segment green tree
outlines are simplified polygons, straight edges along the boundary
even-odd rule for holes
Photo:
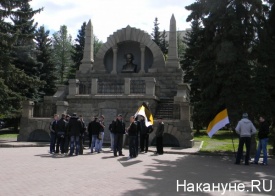
[[[52,59],[52,42],[50,36],[49,38],[49,34],[50,32],[48,30],[46,31],[44,26],[40,26],[38,30],[36,30],[36,36],[35,36],[37,55],[37,60],[42,63],[42,67],[40,71],[40,79],[45,82],[44,86],[40,88],[40,93],[44,95],[49,96],[53,95],[56,91],[56,83],[57,79],[56,74],[56,68]]]
[[[73,46],[72,57],[72,61],[73,59],[74,64],[71,68],[69,74],[69,78],[75,78],[75,74],[77,69],[78,71],[81,64],[81,60],[83,59],[84,48],[85,44],[85,36],[86,22],[84,22],[81,27],[81,28],[78,32],[77,38],[75,40],[75,44]]]
[[[26,99],[24,92],[29,89],[22,89],[22,86],[29,87],[33,88],[37,86],[36,79],[29,76],[22,70],[17,67],[13,64],[14,60],[13,54],[14,52],[14,46],[17,42],[17,38],[19,37],[22,32],[19,31],[20,27],[25,25],[23,23],[16,25],[8,20],[11,17],[18,17],[25,14],[20,10],[22,5],[23,7],[26,2],[24,1],[14,1],[11,0],[7,1],[1,1],[0,4],[0,68],[0,117],[19,117],[21,113],[21,101]]]
[[[273,145],[273,154],[275,154],[275,131],[274,127],[275,117],[275,65],[274,67],[275,57],[274,55],[275,51],[275,0],[268,0],[264,7],[266,12],[265,13],[266,20],[263,28],[260,29],[259,38],[257,47],[255,47],[253,51],[253,55],[257,56],[259,58],[254,62],[255,66],[254,70],[255,84],[258,92],[256,96],[259,100],[259,103],[257,104],[258,110],[260,114],[266,116],[267,120],[272,123]]]
[[[168,41],[166,40],[167,34],[166,36],[166,31],[164,30],[162,34],[159,30],[159,26],[158,19],[156,16],[154,23],[154,26],[152,34],[151,32],[152,39],[160,48],[162,52],[165,57],[165,59],[167,58],[168,50]]]
[[[184,37],[183,41],[187,47],[186,46],[185,52],[183,55],[183,59],[180,61],[182,69],[183,69],[185,74],[184,77],[184,81],[185,83],[189,83],[191,88],[190,97],[190,102],[193,109],[192,116],[193,126],[196,130],[198,133],[203,126],[204,126],[201,113],[201,108],[202,106],[200,102],[201,98],[201,90],[199,84],[199,78],[198,74],[195,69],[198,62],[199,62],[201,51],[201,44],[202,40],[201,27],[200,22],[197,20],[193,20],[191,24],[191,31],[187,32],[185,37]]]
[[[99,40],[95,35],[94,37],[94,56],[95,56],[100,48],[103,44],[103,42]]]
[[[36,101],[40,100],[42,96],[39,91],[39,87],[43,85],[43,82],[40,81],[40,71],[43,63],[38,62],[36,58],[36,53],[34,40],[37,23],[35,23],[33,18],[35,14],[39,13],[42,9],[34,10],[29,6],[29,0],[23,0],[21,5],[17,10],[19,14],[11,16],[11,19],[16,29],[17,33],[17,38],[13,46],[13,64],[18,68],[23,71],[29,76],[36,80],[36,86],[29,84],[19,84],[18,88],[21,93],[29,99]]]
[[[53,59],[56,66],[57,72],[58,84],[63,84],[67,82],[68,81],[69,71],[74,64],[71,55],[73,52],[73,48],[72,39],[71,35],[68,34],[67,27],[66,25],[62,25],[59,31],[53,34],[53,41],[52,39],[53,47]]]
[[[257,101],[255,98],[256,89],[254,87],[253,72],[255,56],[252,55],[251,51],[255,46],[255,42],[258,38],[259,29],[262,27],[263,15],[263,8],[261,0],[246,1],[234,0],[230,1],[224,0],[217,1],[213,0],[199,0],[194,3],[186,7],[192,13],[188,16],[187,21],[197,20],[201,21],[203,27],[201,30],[203,37],[200,42],[201,48],[201,53],[195,58],[199,60],[195,67],[196,72],[198,75],[199,88],[201,89],[200,100],[200,110],[205,125],[207,125],[221,106],[225,104],[228,109],[230,120],[234,126],[240,117],[241,112],[248,111],[252,118],[255,116],[256,112],[254,105]]]

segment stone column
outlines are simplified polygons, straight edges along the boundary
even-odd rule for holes
[[[111,73],[112,74],[117,74],[117,46],[113,46],[112,48],[113,52],[113,69]]]
[[[130,93],[131,79],[129,78],[125,78],[125,80],[124,87],[125,85],[124,93],[125,95],[129,95]]]
[[[22,117],[24,118],[28,118],[28,119],[33,117],[34,103],[33,101],[24,101],[22,105],[23,105],[22,112]]]
[[[69,79],[69,95],[75,95],[79,94],[79,80],[77,79]]]
[[[155,96],[155,85],[156,81],[155,78],[145,78],[145,87],[146,85],[145,89],[146,87],[145,94],[148,95]]]
[[[57,110],[57,114],[61,115],[62,114],[64,113],[65,115],[67,113],[68,107],[69,105],[67,101],[58,101],[56,102]]]
[[[96,95],[98,92],[98,79],[96,78],[92,78],[91,93],[92,95]]]
[[[144,44],[140,44],[141,56],[141,68],[140,73],[145,73],[145,67],[144,69],[145,61],[145,45]]]

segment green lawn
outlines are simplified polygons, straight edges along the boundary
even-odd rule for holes
[[[2,139],[13,138],[11,139],[17,138],[18,134],[0,134],[0,139]]]
[[[211,153],[230,153],[234,152],[234,148],[235,147],[235,151],[237,151],[238,145],[239,139],[238,141],[238,136],[237,134],[232,132],[233,131],[225,130],[220,130],[210,138],[209,137],[206,132],[205,130],[201,130],[199,134],[198,134],[194,132],[194,140],[199,141],[203,141],[203,144],[201,149],[200,152]],[[271,142],[270,140],[268,147],[268,149],[272,149]],[[234,143],[234,147],[233,148],[233,145]],[[233,143],[232,141],[233,138]]]

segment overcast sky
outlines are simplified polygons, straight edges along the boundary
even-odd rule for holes
[[[151,34],[153,30],[155,18],[158,17],[159,26],[161,31],[164,30],[169,31],[169,24],[172,14],[174,14],[177,24],[177,30],[185,30],[186,28],[190,28],[190,23],[185,22],[189,13],[184,7],[191,4],[196,0],[33,0],[29,3],[33,9],[43,8],[44,10],[34,16],[35,21],[38,22],[38,26],[44,25],[46,29],[50,31],[51,34],[59,30],[61,25],[67,25],[69,33],[75,39],[78,32],[84,22],[88,22],[90,18],[93,25],[95,35],[101,41],[106,42],[107,38],[119,29],[124,28],[128,25],[145,31]]]

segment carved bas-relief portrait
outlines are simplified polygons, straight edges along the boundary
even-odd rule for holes
[[[132,53],[127,53],[125,56],[126,64],[124,64],[122,68],[121,73],[137,73],[137,65],[133,63],[134,57]]]

